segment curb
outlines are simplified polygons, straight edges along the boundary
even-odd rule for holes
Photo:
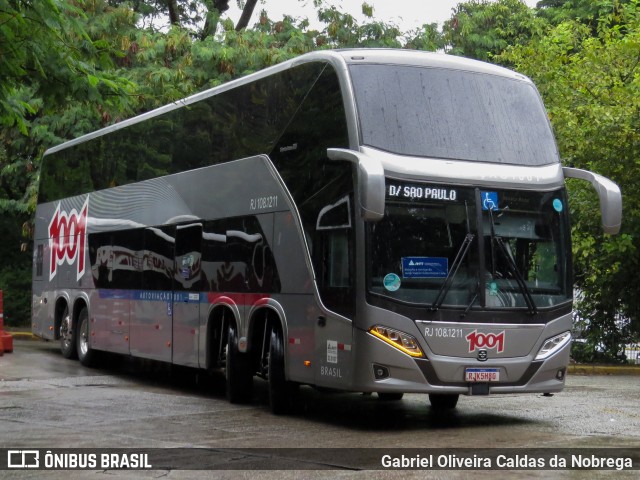
[[[5,327],[4,331],[12,336],[15,340],[42,340],[35,335],[29,330],[17,327]]]
[[[40,338],[29,332],[13,332],[4,330],[7,334],[8,333],[16,339],[25,340],[40,340]]]
[[[630,366],[617,366],[572,364],[568,366],[567,373],[574,375],[609,375],[632,376],[636,376],[640,375],[640,366],[628,365]]]

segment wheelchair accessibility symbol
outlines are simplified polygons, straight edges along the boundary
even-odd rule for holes
[[[498,201],[498,192],[481,191],[482,203],[482,210],[499,210]]]

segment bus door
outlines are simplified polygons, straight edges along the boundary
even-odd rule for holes
[[[318,287],[323,304],[335,314],[327,314],[319,316],[315,329],[317,367],[316,372],[316,384],[331,387],[345,387],[352,382],[352,349],[353,327],[352,320],[355,315],[354,269],[353,254],[353,227],[351,211],[351,197],[346,195],[321,209],[316,222],[312,247]]]
[[[199,329],[200,297],[202,291],[206,290],[202,267],[202,248],[203,230],[201,222],[177,226],[175,238],[175,256],[173,306],[173,363],[187,366],[198,367]]]

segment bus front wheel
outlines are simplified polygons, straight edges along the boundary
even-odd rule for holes
[[[433,410],[443,411],[444,410],[451,410],[455,408],[457,404],[459,396],[458,394],[429,394],[429,399]]]
[[[227,399],[232,403],[245,403],[250,401],[252,395],[253,381],[253,377],[249,355],[238,350],[237,337],[237,331],[234,325],[230,324],[228,329],[225,373],[226,379],[226,391]]]

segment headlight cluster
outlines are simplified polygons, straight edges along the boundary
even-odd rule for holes
[[[542,360],[546,359],[554,354],[561,349],[567,344],[571,341],[571,333],[568,331],[553,337],[545,341],[535,358],[535,360]]]
[[[406,333],[382,326],[378,325],[371,328],[368,332],[405,353],[416,358],[424,357],[424,354],[418,344],[416,338]]]

